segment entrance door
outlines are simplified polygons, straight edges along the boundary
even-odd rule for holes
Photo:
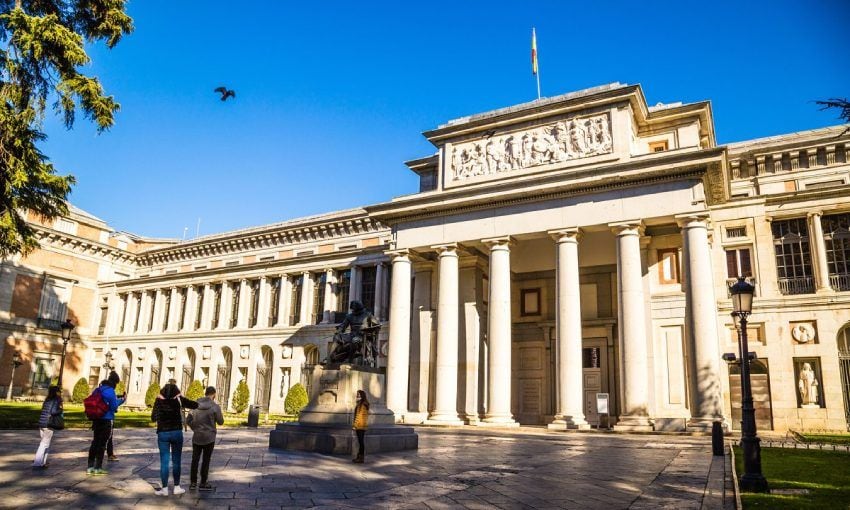
[[[584,339],[582,353],[584,404],[585,420],[592,425],[599,426],[599,416],[597,412],[596,393],[608,393],[607,375],[608,368],[606,342],[605,338]]]
[[[543,415],[546,414],[546,390],[544,381],[546,381],[546,352],[544,342],[523,342],[514,344],[513,356],[515,360],[514,369],[513,407],[512,411],[516,420],[522,424],[539,425],[544,423]]]
[[[839,362],[843,397],[845,413],[845,418],[848,430],[850,430],[850,325],[843,328],[838,334],[838,358]]]

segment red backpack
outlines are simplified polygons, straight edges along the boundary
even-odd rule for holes
[[[89,420],[102,419],[109,409],[109,405],[103,398],[100,387],[97,387],[84,401],[85,414]]]

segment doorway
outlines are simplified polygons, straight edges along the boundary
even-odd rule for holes
[[[759,359],[750,361],[751,389],[755,411],[755,422],[758,430],[772,430],[772,406],[770,390],[769,368],[768,359]],[[742,417],[741,368],[739,363],[729,365],[729,378],[733,429],[740,430]]]
[[[590,424],[598,427],[600,418],[597,407],[597,393],[609,393],[608,376],[609,366],[607,352],[607,338],[585,338],[583,342],[582,354],[584,405],[585,420]],[[604,423],[607,427],[610,423]],[[611,400],[609,397],[609,406]]]

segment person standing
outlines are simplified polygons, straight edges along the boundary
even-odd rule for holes
[[[205,396],[197,401],[199,408],[187,416],[187,422],[194,432],[192,442],[193,448],[190,477],[190,491],[198,488],[202,491],[211,491],[215,488],[208,483],[209,464],[215,444],[217,429],[217,425],[223,425],[224,421],[220,406],[215,402],[216,392],[215,388],[211,386],[205,390]],[[201,457],[200,480],[200,486],[197,485],[198,464]]]
[[[118,457],[114,454],[114,445],[113,441],[114,437],[114,418],[111,428],[111,433],[106,446],[106,453],[108,461],[119,461]],[[119,376],[115,371],[111,371],[107,379],[108,382],[113,389],[116,389],[120,380]],[[123,395],[117,397],[123,400],[126,400],[126,391]]]
[[[108,379],[103,381],[95,391],[100,393],[100,397],[106,405],[106,411],[101,417],[92,419],[93,439],[89,450],[87,474],[92,475],[105,475],[109,473],[102,467],[107,444],[112,434],[112,427],[115,414],[120,406],[125,400],[117,398],[114,388]]]
[[[183,440],[183,429],[182,408],[197,409],[198,403],[182,396],[180,391],[174,383],[168,383],[163,387],[154,404],[151,420],[157,423],[157,434],[160,457],[160,469],[161,487],[155,490],[155,494],[161,496],[168,496],[169,452],[171,461],[174,484],[173,495],[179,495],[186,492],[180,485],[181,467]]]
[[[354,463],[364,463],[365,446],[364,444],[365,434],[368,425],[369,405],[365,392],[359,389],[356,394],[356,405],[354,411],[353,429],[354,429],[357,437],[359,449],[357,456],[353,460]]]
[[[61,416],[63,412],[63,404],[60,391],[58,386],[50,386],[48,390],[48,395],[43,403],[38,425],[39,427],[41,440],[34,459],[33,467],[40,468],[46,468],[48,465],[48,454],[54,432],[54,421],[56,416]]]

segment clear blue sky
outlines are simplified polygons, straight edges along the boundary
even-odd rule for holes
[[[711,99],[719,143],[723,143],[838,124],[835,112],[820,112],[811,100],[850,96],[850,32],[846,27],[850,6],[846,0],[698,2],[685,1],[391,2],[230,2],[206,0],[131,0],[128,11],[135,20],[135,32],[110,51],[101,46],[91,48],[92,70],[123,106],[113,130],[100,135],[80,116],[73,131],[65,131],[56,117],[47,118],[45,128],[50,137],[43,149],[61,171],[78,177],[71,201],[121,230],[157,237],[193,237],[200,216],[202,235],[384,201],[417,190],[417,182],[402,162],[435,152],[420,133],[452,118],[533,100],[537,96],[529,61],[531,26],[536,26],[543,96],[550,96],[615,81],[642,84],[649,103]],[[211,90],[222,84],[237,91],[236,101],[221,102]]]

